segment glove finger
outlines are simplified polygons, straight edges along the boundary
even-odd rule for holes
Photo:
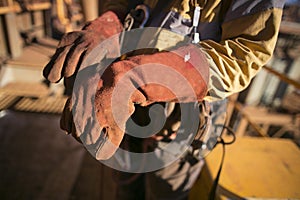
[[[58,48],[60,48],[68,46],[72,46],[78,38],[81,38],[83,34],[83,32],[79,31],[73,31],[75,32],[71,32],[64,34],[58,45]]]
[[[80,143],[82,143],[81,139],[79,139],[81,138],[77,136],[76,128],[74,123],[72,123],[72,136]]]
[[[68,98],[65,104],[65,105],[60,121],[60,125],[61,129],[66,131],[68,134],[72,133],[72,124],[73,120],[72,117],[72,113],[71,98]]]
[[[118,148],[119,145],[117,145],[111,141],[110,140],[109,138],[104,138],[107,139],[103,141],[102,139],[101,143],[101,147],[100,145],[96,152],[96,156],[95,154],[97,160],[106,160],[112,157]],[[124,133],[123,132],[120,132],[117,134],[122,135],[122,139],[124,135]],[[119,141],[118,143],[120,144],[121,142]]]
[[[43,71],[43,76],[51,82],[58,82],[62,77],[62,71],[64,62],[66,58],[66,56],[71,46],[68,46],[64,47],[58,48],[56,52],[49,62],[45,67]]]
[[[45,67],[43,71],[43,76],[47,79],[52,82],[57,82],[60,80],[62,76],[62,72],[61,72],[64,62],[67,53],[70,49],[76,42],[78,39],[79,41],[82,36],[83,32],[69,32],[71,33],[66,33],[62,38],[58,45],[57,49],[55,53],[52,57],[48,64]]]
[[[64,75],[65,77],[69,77],[73,75],[78,68],[79,68],[85,54],[88,44],[84,43],[80,43],[79,45],[75,46],[72,47],[67,55],[67,59],[65,60],[64,69]]]
[[[72,97],[69,97],[65,105],[64,110],[61,117],[60,121],[60,125],[61,129],[66,131],[67,133],[72,135],[78,142],[82,143],[81,139],[80,141],[80,136],[78,134],[76,130],[76,127],[73,119],[72,106]]]
[[[53,68],[53,66],[55,62],[55,61],[62,52],[63,54],[64,48],[57,48],[56,51],[46,66],[44,67],[43,72],[43,76],[47,79],[49,80],[48,77],[50,73]]]
[[[64,84],[65,90],[64,94],[68,96],[71,96],[72,94],[75,81],[76,76],[74,75],[71,76],[67,78],[64,78]]]
[[[95,111],[93,110],[95,109],[94,104],[94,95],[98,84],[97,79],[99,79],[97,74],[93,74],[93,76],[87,74],[91,73],[89,72],[88,71],[86,75],[87,79],[84,79],[85,83],[79,83],[75,86],[79,86],[79,88],[75,88],[74,91],[76,94],[72,96],[76,97],[75,101],[73,102],[74,104],[74,114],[75,120],[79,119],[81,120],[77,122],[83,126],[78,128],[80,128],[79,132],[83,133],[84,131],[85,126],[91,121],[91,117]],[[84,112],[78,112],[76,111],[82,110],[85,108]]]

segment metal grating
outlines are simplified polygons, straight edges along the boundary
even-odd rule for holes
[[[62,113],[65,103],[67,99],[66,97],[49,97],[37,98],[37,99],[25,97],[26,98],[21,99],[14,107],[15,110],[31,112],[45,113],[58,114]]]
[[[50,93],[49,89],[45,84],[39,83],[18,82],[17,82],[12,82],[0,88],[0,93],[17,96],[38,97],[46,96]]]
[[[6,85],[0,89],[0,110],[8,109],[12,109],[20,111],[36,112],[43,113],[59,114],[62,113],[67,97],[59,95],[60,96],[50,96],[50,91],[48,87],[44,84],[40,83],[13,82]]]
[[[0,94],[0,110],[4,110],[8,108],[14,104],[14,103],[20,99],[20,97],[13,95],[9,95],[1,93]]]

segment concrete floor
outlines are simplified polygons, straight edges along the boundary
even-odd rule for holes
[[[85,149],[71,137],[63,133],[59,127],[59,116],[43,114],[8,111],[0,111],[0,199],[4,200],[7,199],[26,199],[30,200],[39,199],[101,199],[100,193],[97,189],[100,183],[100,177],[101,167],[96,160],[86,153]]]

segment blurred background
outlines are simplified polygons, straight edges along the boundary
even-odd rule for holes
[[[87,1],[73,0],[0,0],[0,199],[105,199],[105,194],[112,191],[107,190],[103,181],[109,176],[96,160],[89,155],[79,143],[59,129],[59,119],[66,99],[63,83],[51,84],[42,77],[42,70],[53,54],[60,38],[64,33],[80,29],[86,21],[96,18],[101,11],[105,0],[100,1],[92,0]],[[225,199],[300,199],[300,75],[300,1],[290,0],[286,4],[277,45],[273,58],[259,73],[252,82],[248,89],[229,98],[227,111],[228,123],[236,132],[237,140],[233,145],[228,147],[218,190],[218,198]],[[209,190],[216,175],[221,158],[221,149],[217,147],[214,151],[205,158],[207,162],[190,195],[190,199],[206,199]]]

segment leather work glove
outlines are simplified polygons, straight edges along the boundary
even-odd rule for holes
[[[121,32],[123,27],[117,16],[114,12],[108,11],[103,14],[98,18],[86,24],[81,31],[77,31],[68,33],[64,35],[59,44],[55,53],[48,64],[46,66],[43,71],[43,74],[45,78],[52,82],[57,82],[63,77],[67,78],[73,75],[76,71],[80,65],[85,56],[97,45],[102,41],[112,36]],[[113,44],[105,48],[107,52],[103,53],[108,58],[114,58],[118,56],[120,52],[116,52],[112,49],[119,49],[117,48],[110,48],[113,46],[118,46],[120,41],[115,40]]]
[[[209,69],[206,57],[199,47],[191,44],[171,52],[161,52],[150,55],[142,55],[129,57],[125,60],[115,62],[108,67],[101,76],[99,82],[95,83],[91,77],[88,84],[97,84],[96,86],[86,87],[76,90],[81,95],[90,93],[88,88],[97,88],[95,97],[94,108],[89,111],[95,113],[101,129],[91,133],[88,137],[80,135],[81,133],[76,132],[71,111],[71,108],[76,109],[83,106],[87,103],[91,103],[90,99],[84,99],[85,97],[78,97],[73,104],[69,101],[65,108],[61,122],[61,127],[68,132],[73,134],[73,136],[84,140],[83,142],[89,145],[97,144],[95,155],[98,160],[108,159],[113,155],[119,146],[124,136],[126,123],[135,110],[134,104],[139,104],[142,106],[147,106],[155,102],[177,102],[184,103],[201,101],[206,96],[209,73]],[[90,122],[91,114],[83,114],[79,121],[75,121],[75,123],[81,123],[83,127]],[[91,127],[91,131],[96,130]]]

